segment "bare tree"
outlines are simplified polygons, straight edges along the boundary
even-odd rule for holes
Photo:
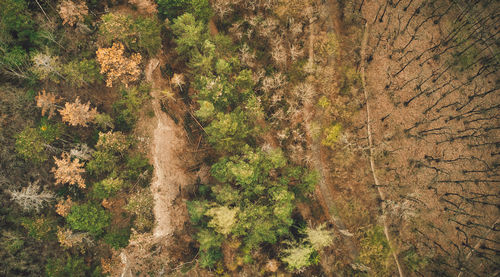
[[[11,190],[7,191],[11,194],[11,199],[21,206],[25,211],[33,211],[39,212],[45,203],[52,201],[54,198],[54,194],[49,191],[43,191],[39,192],[41,187],[38,185],[39,181],[36,181],[23,188],[19,191]]]

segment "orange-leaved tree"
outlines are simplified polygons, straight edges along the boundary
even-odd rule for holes
[[[79,97],[77,97],[74,103],[68,103],[70,102],[65,103],[65,107],[58,112],[61,114],[63,122],[68,122],[70,125],[75,126],[81,125],[82,126],[87,126],[88,123],[93,121],[98,113],[96,108],[90,108],[90,101],[85,104],[81,103]]]
[[[122,43],[113,43],[112,47],[108,48],[99,48],[96,53],[97,55],[97,59],[101,66],[101,74],[107,74],[106,84],[108,87],[112,87],[114,81],[120,80],[127,88],[130,82],[136,81],[139,77],[141,72],[139,67],[142,57],[139,53],[132,54],[130,58],[124,57],[124,47]]]
[[[73,27],[77,23],[83,21],[85,16],[88,15],[88,9],[85,1],[79,2],[75,2],[68,0],[63,0],[59,6],[59,10],[58,12],[60,16],[63,20],[63,24],[67,24]]]
[[[53,116],[56,105],[57,99],[54,93],[48,93],[44,90],[41,90],[35,98],[37,107],[41,108],[42,110],[42,116],[44,116],[48,111],[48,117],[50,118]]]
[[[61,157],[61,159],[55,158],[55,163],[57,167],[53,167],[51,171],[53,172],[56,180],[56,184],[64,184],[77,185],[81,188],[86,188],[85,182],[82,175],[85,171],[83,167],[84,163],[79,161],[77,158],[72,161],[70,156],[68,153],[64,152]]]

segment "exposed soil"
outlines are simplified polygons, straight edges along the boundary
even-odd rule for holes
[[[160,97],[161,99],[162,90],[167,88],[168,84],[162,77],[158,66],[160,63],[159,59],[154,58],[149,61],[145,72],[146,80],[152,84],[151,96],[153,97],[152,102],[156,123],[152,138],[151,145],[152,160],[154,167],[154,178],[151,187],[154,199],[154,212],[156,223],[153,233],[155,237],[160,237],[172,235],[176,229],[182,229],[185,221],[188,219],[186,207],[184,203],[173,205],[174,200],[179,197],[182,190],[189,184],[194,182],[195,176],[187,172],[189,158],[186,153],[188,153],[187,140],[187,135],[182,127],[178,125],[166,114],[162,111]]]
[[[150,187],[154,201],[153,213],[155,217],[155,225],[151,234],[142,234],[131,240],[128,247],[122,250],[117,258],[121,260],[121,268],[114,272],[113,276],[133,276],[134,269],[143,267],[145,263],[152,262],[152,266],[158,266],[158,270],[166,270],[165,266],[174,257],[168,248],[176,243],[174,235],[185,228],[185,223],[189,220],[185,202],[181,196],[181,192],[190,184],[194,183],[197,174],[188,172],[189,165],[193,164],[193,157],[188,148],[188,138],[185,130],[182,126],[182,121],[177,124],[162,109],[163,90],[169,89],[169,82],[161,76],[160,65],[163,58],[160,54],[157,58],[152,58],[148,63],[145,70],[145,78],[151,85],[151,103],[146,103],[137,125],[135,132],[140,142],[139,146],[142,151],[146,153],[154,168],[154,173],[152,183]],[[156,249],[154,253],[150,253],[149,248]],[[142,251],[145,256],[140,257]]]

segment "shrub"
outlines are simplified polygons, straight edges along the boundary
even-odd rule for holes
[[[98,63],[94,60],[83,59],[79,61],[78,60],[74,60],[62,66],[62,74],[66,77],[66,81],[70,83],[73,86],[80,87],[101,81],[102,79]]]
[[[341,125],[337,123],[329,127],[325,130],[325,137],[322,141],[322,144],[326,146],[333,147],[338,141],[342,131],[342,127]]]
[[[306,228],[305,233],[307,236],[307,241],[310,242],[313,247],[316,251],[319,251],[333,243],[334,235],[334,233],[330,230],[325,230],[326,224],[322,224],[316,228]]]
[[[147,99],[149,91],[149,87],[140,85],[142,86],[136,87],[130,87],[121,91],[122,94],[119,100],[113,104],[115,123],[116,129],[120,131],[127,132],[131,131],[137,120],[139,110],[143,102]]]
[[[22,220],[22,224],[27,230],[29,236],[39,241],[49,240],[50,239],[55,238],[55,230],[56,222],[52,219],[43,216],[36,218],[25,218]]]
[[[103,199],[108,198],[113,196],[125,186],[125,182],[121,179],[119,178],[115,178],[109,177],[93,185],[93,196],[99,199]]]
[[[418,272],[425,268],[429,262],[429,259],[418,254],[415,248],[411,248],[403,253],[402,252],[403,260],[403,261],[408,269],[413,272]]]
[[[290,248],[285,249],[281,252],[284,256],[280,259],[287,265],[287,269],[291,271],[299,271],[313,264],[315,260],[314,259],[315,250],[309,246],[304,244],[292,243]]]
[[[187,58],[190,57],[194,50],[200,50],[203,44],[208,37],[205,26],[202,22],[196,20],[192,14],[186,13],[173,20],[173,23],[171,27],[173,32],[176,37],[175,41],[177,45],[176,50],[180,55]]]
[[[66,217],[67,221],[73,230],[82,231],[86,231],[95,236],[99,236],[103,233],[105,228],[109,226],[111,218],[110,213],[99,206],[93,204],[85,204],[81,205],[76,205],[71,208],[70,214]]]
[[[126,210],[135,215],[134,225],[137,231],[141,232],[145,232],[149,231],[153,228],[154,224],[153,203],[153,197],[149,188],[145,188],[130,196],[128,203],[125,208]],[[189,201],[188,206],[189,208]]]
[[[53,142],[61,136],[64,132],[64,125],[59,123],[53,124],[51,124],[45,117],[41,119],[39,130],[40,135],[41,135],[45,142],[49,144]]]
[[[66,258],[53,258],[49,259],[46,265],[45,270],[48,277],[64,277],[68,276],[81,277],[88,276],[89,268],[84,261],[83,257],[74,257],[67,255]]]
[[[208,0],[157,0],[158,6],[158,11],[160,15],[163,19],[167,18],[171,20],[186,12],[192,13],[197,19],[202,20],[206,22],[212,15],[210,4]]]
[[[203,219],[208,208],[207,202],[205,201],[188,201],[187,203],[187,207],[191,222],[195,225],[197,225],[201,223]]]
[[[153,18],[148,18],[138,17],[136,20],[129,16],[117,14],[109,13],[102,17],[102,23],[99,30],[101,37],[106,45],[110,45],[114,42],[118,41],[123,43],[127,48],[135,52],[139,52],[146,53],[151,56],[155,55],[161,46],[161,38],[160,36],[161,26],[158,21]]]
[[[389,244],[384,234],[383,227],[379,226],[373,226],[364,232],[364,236],[361,240],[361,245],[360,254],[359,258],[361,262],[371,268],[373,276],[386,276],[390,275],[390,271],[388,267],[391,261],[390,255],[391,251]]]
[[[104,241],[116,250],[117,250],[124,247],[128,245],[129,240],[130,236],[130,230],[128,229],[119,229],[119,230],[108,233],[103,237]]]
[[[108,151],[112,153],[123,153],[130,147],[131,143],[126,135],[119,131],[115,132],[109,131],[107,133],[99,132],[99,137],[98,141],[96,145],[96,149],[100,151]]]
[[[26,160],[31,161],[35,163],[42,163],[48,159],[47,155],[45,152],[45,146],[46,142],[41,134],[39,129],[37,129],[30,127],[26,127],[22,132],[16,135],[16,139],[15,148],[17,153]]]
[[[86,168],[89,173],[96,175],[100,175],[114,171],[117,167],[118,159],[113,153],[106,151],[95,151],[92,155],[93,158],[87,163]]]
[[[150,164],[148,159],[144,155],[139,153],[140,154],[134,154],[128,157],[126,163],[125,168],[122,172],[122,176],[132,182],[138,182],[142,185],[148,185],[152,175],[153,170],[153,166]]]

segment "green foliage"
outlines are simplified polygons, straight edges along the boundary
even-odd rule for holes
[[[215,51],[217,59],[223,59],[230,64],[233,70],[240,70],[240,61],[238,57],[238,47],[233,41],[230,36],[220,33],[211,37],[211,38],[216,47]]]
[[[207,101],[200,100],[198,102],[200,106],[200,107],[195,113],[195,115],[203,121],[208,121],[213,118],[215,114],[215,110],[214,106],[211,102]]]
[[[199,260],[198,261],[201,267],[204,268],[213,268],[217,261],[219,261],[222,257],[222,252],[218,249],[210,249],[207,251],[202,251],[200,254]]]
[[[190,6],[188,12],[190,12],[198,19],[207,22],[212,15],[212,11],[211,9],[209,0],[190,0],[189,2]]]
[[[132,182],[138,182],[143,185],[148,185],[150,180],[152,176],[153,168],[148,159],[142,154],[133,154],[135,155],[128,156],[126,161],[125,168],[121,173],[122,176]]]
[[[361,84],[361,77],[359,73],[357,72],[355,68],[351,67],[346,67],[342,68],[342,77],[341,82],[340,93],[343,95],[351,95],[351,89],[353,86],[357,86]]]
[[[247,136],[253,132],[247,121],[246,114],[238,109],[236,111],[226,114],[219,112],[216,117],[205,130],[208,135],[208,140],[217,150],[230,152],[242,148],[246,143]]]
[[[191,222],[195,225],[196,225],[200,224],[205,215],[206,212],[208,208],[207,202],[205,201],[198,201],[194,200],[196,201],[188,201],[187,203],[187,207]]]
[[[106,234],[103,239],[108,244],[116,250],[117,250],[124,247],[128,245],[129,240],[130,236],[130,229],[126,228],[124,229],[120,229]]]
[[[39,131],[40,135],[47,144],[49,144],[53,142],[60,137],[64,133],[65,129],[65,125],[61,123],[51,124],[47,118],[43,117],[40,122]]]
[[[65,77],[67,82],[76,87],[81,87],[102,81],[102,74],[101,76],[98,63],[94,60],[83,59],[81,60],[74,60],[62,66],[62,73]]]
[[[388,242],[384,234],[383,227],[379,226],[374,226],[366,230],[363,238],[361,240],[361,247],[360,254],[359,258],[361,262],[371,268],[373,276],[388,276],[390,272],[389,267],[391,260],[390,256],[391,250]]]
[[[291,215],[294,207],[293,203],[295,196],[287,188],[271,181],[269,174],[273,171],[279,170],[285,167],[287,162],[281,150],[273,149],[266,151],[254,151],[247,147],[243,154],[223,158],[213,165],[211,173],[221,184],[213,187],[216,199],[225,205],[236,205],[239,209],[236,222],[232,232],[238,236],[242,236],[246,249],[254,249],[264,242],[275,243],[279,237],[288,234],[288,228],[293,222]],[[239,190],[232,188],[228,183],[234,184]]]
[[[235,188],[228,184],[219,184],[214,186],[213,185],[212,189],[214,196],[217,201],[218,202],[224,205],[235,205],[241,202],[241,198],[242,200],[239,190]]]
[[[316,251],[320,251],[325,247],[330,246],[333,242],[334,237],[334,233],[330,230],[326,230],[326,224],[321,224],[323,225],[320,225],[316,228],[312,228],[308,227],[304,232],[307,236],[307,240],[312,246]]]
[[[319,52],[319,54],[325,57],[336,56],[338,55],[339,42],[335,33],[329,32],[325,41],[320,47]]]
[[[213,165],[211,172],[216,179],[221,182],[234,182],[251,190],[253,189],[249,186],[260,183],[264,183],[268,178],[270,170],[282,168],[286,165],[286,159],[280,149],[272,149],[266,152],[262,151],[254,151],[247,147],[243,147],[243,155],[237,155],[222,159]]]
[[[19,46],[13,46],[12,48],[8,48],[8,45],[3,45],[0,41],[0,65],[1,67],[10,68],[22,68],[27,64],[28,60],[28,55],[24,49],[23,49]]]
[[[195,48],[190,52],[190,60],[188,64],[193,74],[195,75],[212,76],[212,71],[214,67],[215,55],[215,45],[209,40],[205,40],[202,45],[201,51]]]
[[[16,40],[18,45],[35,44],[37,39],[37,33],[35,29],[35,24],[31,18],[26,1],[22,0],[0,0],[0,41],[5,41],[12,44]]]
[[[111,218],[110,213],[99,206],[92,204],[88,204],[78,205],[72,206],[70,214],[65,218],[73,230],[82,231],[86,231],[93,235],[98,236],[103,233],[105,228],[109,226]]]
[[[291,271],[299,271],[315,263],[315,252],[316,252],[313,248],[308,245],[295,243],[291,243],[291,247],[283,250],[281,255],[285,255],[280,259],[287,265],[287,269]]]
[[[318,104],[319,106],[324,109],[328,108],[331,104],[330,100],[325,96],[323,96],[319,99]]]
[[[93,196],[99,199],[103,199],[108,198],[113,196],[125,186],[125,182],[122,179],[118,178],[109,177],[99,182],[94,184],[93,189]]]
[[[0,240],[0,246],[1,248],[6,250],[9,255],[14,255],[24,248],[25,242],[20,235],[17,234],[13,232],[10,232],[5,230],[1,232],[2,238],[2,240]]]
[[[138,18],[135,22],[133,27],[135,28],[137,35],[137,49],[140,50],[146,51],[147,54],[151,56],[155,55],[161,47],[161,37],[160,35],[161,31],[161,27],[160,23],[156,20],[149,18]],[[131,48],[134,49],[134,47]]]
[[[221,76],[228,75],[232,72],[232,68],[230,63],[223,59],[218,59],[215,66],[215,70],[218,75],[223,75]]]
[[[301,180],[301,183],[296,187],[298,187],[301,194],[307,194],[312,193],[315,189],[320,177],[318,172],[316,171],[309,170],[307,171],[306,171]]]
[[[149,188],[145,188],[130,196],[127,204],[125,208],[126,210],[135,215],[134,225],[136,230],[140,232],[145,232],[149,231],[153,228],[154,224],[153,205],[153,196]],[[188,206],[189,208],[189,201]]]
[[[22,224],[27,230],[29,236],[39,241],[49,240],[54,238],[56,222],[53,219],[45,217],[40,217],[38,218],[23,218]]]
[[[216,232],[217,232],[223,235],[228,235],[231,231],[235,224],[237,219],[236,217],[239,210],[238,208],[230,208],[226,206],[215,207],[211,208],[206,211],[205,215],[206,215],[212,218],[208,223],[208,226],[214,228]]]
[[[117,154],[124,153],[131,145],[131,143],[127,136],[120,132],[114,132],[110,131],[106,133],[100,132],[98,141],[96,147],[97,150],[102,151],[108,151],[112,153]]]
[[[83,257],[74,257],[67,255],[66,258],[53,258],[49,259],[45,267],[46,273],[48,277],[64,277],[69,276],[82,277],[87,276],[89,268],[84,261]]]
[[[156,19],[138,17],[137,19],[124,15],[109,13],[102,17],[102,24],[100,25],[99,32],[104,43],[109,46],[116,41],[120,41],[129,49],[135,52],[139,52],[146,53],[151,56],[155,55],[161,46],[161,35],[160,37],[161,28],[160,24]]]
[[[158,6],[158,12],[162,18],[167,18],[171,20],[177,17],[183,13],[188,12],[194,15],[197,19],[207,21],[211,17],[212,13],[210,6],[209,0],[157,0]]]
[[[130,87],[121,91],[122,94],[120,99],[113,104],[115,123],[116,129],[119,131],[128,132],[132,130],[137,120],[139,111],[144,101],[148,98],[148,94],[150,89],[147,85],[141,85],[138,87]]]
[[[418,254],[415,248],[411,248],[406,251],[402,253],[403,261],[406,266],[410,271],[414,272],[418,272],[425,268],[429,262],[429,259]]]
[[[164,19],[167,18],[171,20],[177,17],[183,13],[184,13],[189,2],[189,0],[156,0],[156,1],[158,5],[158,12],[160,16]]]
[[[27,126],[23,131],[16,136],[16,141],[15,145],[16,151],[20,156],[27,160],[31,161],[35,163],[42,163],[48,159],[47,155],[45,152],[45,144],[47,144],[39,129],[32,128]]]
[[[181,56],[187,57],[191,57],[192,53],[196,50],[200,50],[203,44],[208,37],[205,26],[201,21],[196,21],[194,16],[192,14],[186,13],[173,20],[173,23],[171,27],[173,32],[176,37],[175,41],[177,45],[176,50]]]
[[[96,175],[100,175],[113,172],[116,168],[119,160],[117,156],[112,153],[108,151],[95,151],[92,155],[93,158],[86,164],[86,168],[89,173]]]
[[[114,124],[113,119],[111,116],[105,113],[98,113],[95,117],[94,121],[95,123],[100,129],[105,130],[112,129],[114,128]]]
[[[222,256],[220,249],[223,240],[223,236],[212,231],[208,229],[203,229],[197,233],[196,237],[200,245],[200,251],[201,249],[199,261],[201,266],[205,268],[208,267],[212,267]]]
[[[325,133],[325,137],[322,141],[322,144],[326,146],[333,147],[338,141],[342,131],[342,126],[338,123],[326,128]]]

